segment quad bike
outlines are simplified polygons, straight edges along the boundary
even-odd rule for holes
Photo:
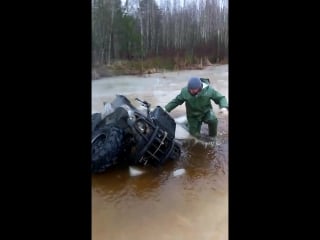
[[[115,99],[110,103],[104,103],[105,113],[92,113],[92,140],[91,138],[92,152],[91,169],[93,173],[104,172],[109,168],[115,166],[146,165],[159,166],[170,160],[175,160],[179,158],[181,153],[180,145],[175,140],[175,132],[176,124],[173,118],[159,106],[150,111],[151,104],[138,98],[134,99],[139,102],[142,107],[146,108],[146,112],[139,110],[131,104],[131,103],[124,95],[116,95]]]

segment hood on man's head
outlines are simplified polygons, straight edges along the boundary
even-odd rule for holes
[[[188,89],[200,89],[198,88],[202,87],[202,84],[200,78],[196,77],[193,77],[189,79],[188,84]]]

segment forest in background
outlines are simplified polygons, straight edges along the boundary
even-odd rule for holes
[[[206,65],[228,61],[228,0],[104,0],[92,0],[92,58],[93,78],[117,74],[117,73],[126,74],[150,73],[165,69],[173,70],[201,68]]]

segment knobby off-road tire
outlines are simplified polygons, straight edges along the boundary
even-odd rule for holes
[[[181,150],[180,145],[177,145],[179,144],[175,142],[174,145],[173,149],[169,157],[169,159],[174,160],[175,160],[179,159],[181,154]]]
[[[102,118],[102,114],[100,113],[93,113],[92,116],[92,133],[93,133],[96,127],[101,120]]]
[[[117,165],[117,158],[120,153],[122,149],[123,141],[124,137],[123,130],[113,126],[95,131],[92,137],[92,152],[91,169],[93,173],[99,173],[104,172],[107,168],[112,166]]]

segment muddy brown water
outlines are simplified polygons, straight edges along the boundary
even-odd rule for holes
[[[182,240],[197,239],[228,240],[228,117],[217,114],[219,121],[217,143],[216,147],[210,147],[191,140],[179,140],[182,145],[182,154],[178,160],[169,162],[159,168],[147,167],[140,167],[144,174],[136,176],[130,175],[130,168],[113,169],[102,174],[92,175],[92,240],[108,239],[117,240],[123,239],[138,240]],[[103,101],[111,101],[116,94],[122,94],[128,97],[134,105],[139,106],[134,100],[135,97],[149,101],[153,107],[157,105],[163,106],[177,94],[191,76],[209,77],[213,86],[228,98],[228,64],[218,66],[210,66],[203,70],[197,70],[159,73],[143,76],[120,76],[92,81],[92,112],[99,112],[103,111]],[[174,117],[178,117],[184,114],[184,104],[169,113]],[[184,174],[176,176],[175,171],[184,168]],[[214,111],[218,110],[217,106],[213,103]],[[202,131],[206,133],[207,129],[204,125]]]

